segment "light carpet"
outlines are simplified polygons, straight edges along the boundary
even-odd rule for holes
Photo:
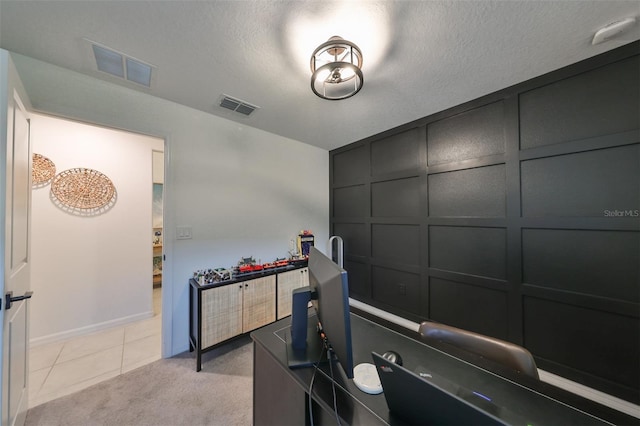
[[[253,364],[252,360],[253,348],[249,337],[245,336],[203,355],[202,371],[195,372],[195,353],[186,352],[172,358],[160,360],[73,394],[42,404],[27,411],[26,426],[39,425],[107,425],[138,426],[149,425],[160,426],[199,425],[252,425]]]

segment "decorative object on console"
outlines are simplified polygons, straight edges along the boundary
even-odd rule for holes
[[[96,170],[85,168],[73,168],[62,172],[55,176],[52,183],[51,190],[51,195],[63,209],[73,212],[78,212],[82,214],[88,212],[100,212],[109,208],[115,204],[116,196],[116,190],[110,179],[102,173]]]
[[[263,269],[271,269],[279,267],[286,266],[289,264],[289,260],[288,260],[284,258],[280,259],[279,257],[272,262],[268,262],[263,264]]]
[[[193,277],[200,285],[209,284],[217,282],[221,282],[231,280],[233,277],[233,272],[231,269],[219,268],[214,269],[198,270],[194,272]]]
[[[256,272],[264,269],[260,263],[257,263],[255,259],[251,256],[246,258],[241,258],[236,267],[237,273],[241,273]]]
[[[345,40],[338,36],[333,36],[326,42],[322,44],[313,52],[310,65],[312,73],[311,82],[312,91],[321,98],[331,100],[339,100],[348,98],[359,92],[363,85],[362,63],[363,59],[361,51],[354,43]]]
[[[290,267],[295,268],[306,266],[308,260],[308,256],[288,259],[282,258],[278,258],[273,261],[262,264],[258,262],[252,257],[242,257],[237,265],[229,268],[224,268],[220,267],[216,268],[201,269],[194,271],[193,278],[198,284],[203,285],[217,283],[231,280],[240,277],[246,279],[253,274],[266,273],[273,271],[279,272],[288,270]]]
[[[311,230],[302,230],[297,238],[298,252],[301,257],[307,258],[309,255],[310,248],[314,246],[314,236]]]
[[[55,164],[48,158],[40,154],[34,153],[32,159],[32,185],[34,188],[38,188],[46,186],[55,176],[56,168]]]

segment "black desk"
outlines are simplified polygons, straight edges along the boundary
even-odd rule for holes
[[[426,368],[463,386],[481,391],[492,396],[495,402],[528,419],[528,425],[638,424],[638,420],[621,413],[566,392],[569,403],[580,406],[580,410],[574,408],[565,401],[552,398],[515,382],[504,378],[352,313],[351,320],[355,365],[363,362],[372,363],[371,352],[383,353],[388,350],[398,351],[403,358],[405,367],[413,371],[421,367]],[[290,316],[251,333],[254,344],[254,403],[253,412],[255,425],[308,425],[308,404],[307,397],[314,368],[305,368],[292,370],[288,368],[284,339],[290,323]],[[338,410],[342,424],[404,424],[401,420],[390,413],[383,394],[369,395],[359,390],[351,380],[347,379],[341,368],[334,368]],[[312,398],[314,424],[335,424],[329,367],[325,364],[321,366],[314,383]],[[564,392],[554,387],[558,392],[554,397],[562,396]],[[597,413],[600,417],[596,417],[587,413]]]

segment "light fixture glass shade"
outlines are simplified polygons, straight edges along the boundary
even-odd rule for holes
[[[329,100],[338,100],[347,98],[356,94],[363,87],[362,60],[362,54],[359,48],[353,43],[345,40],[338,36],[334,36],[315,50],[311,58],[311,87],[313,92],[320,97]]]

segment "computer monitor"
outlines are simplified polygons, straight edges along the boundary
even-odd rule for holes
[[[287,344],[288,365],[292,368],[312,365],[320,361],[324,342],[317,331],[319,324],[328,344],[348,378],[353,378],[353,360],[349,303],[349,293],[347,272],[322,253],[316,247],[311,247],[308,260],[309,276],[309,286],[294,290],[293,297],[291,328],[291,337]],[[318,319],[318,324],[309,324],[308,317],[308,301],[311,301]]]

